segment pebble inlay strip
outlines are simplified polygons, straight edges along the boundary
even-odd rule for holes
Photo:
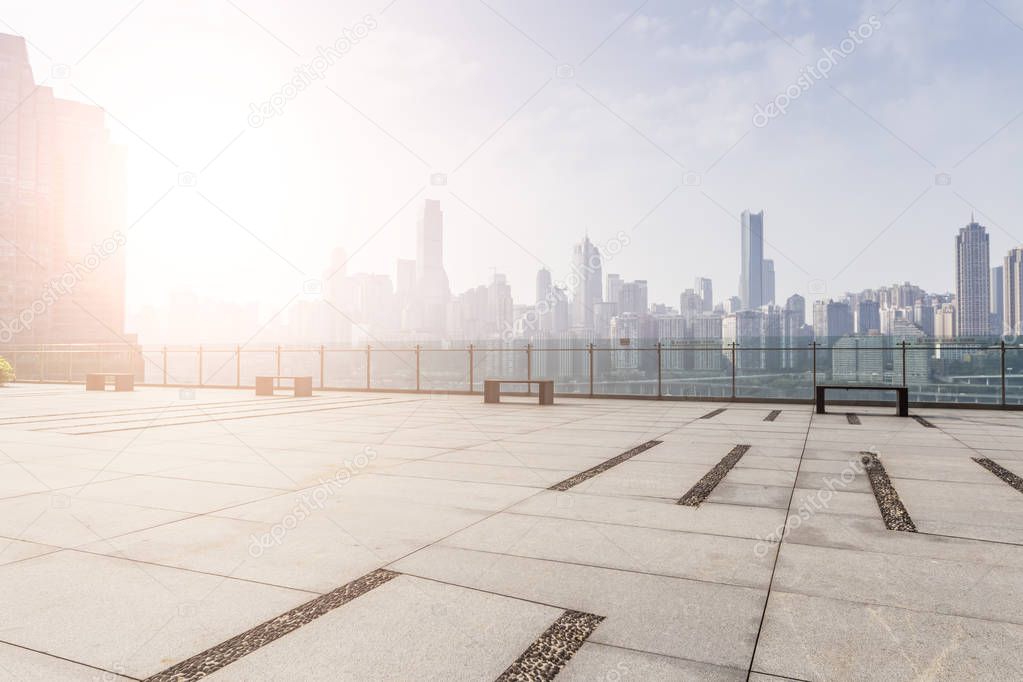
[[[333,590],[192,657],[148,678],[145,682],[191,682],[205,677],[327,613],[388,582],[400,574],[384,569],[378,569]]]
[[[887,529],[896,531],[917,532],[917,529],[908,512],[902,503],[897,492],[894,488],[883,465],[875,453],[861,452],[862,458],[876,501]]]
[[[697,507],[702,503],[745,453],[752,447],[748,444],[741,444],[735,446],[729,453],[678,500],[677,504],[681,505]]]
[[[928,428],[936,428],[935,425],[930,422],[924,418],[919,416],[913,415],[912,417],[922,425]]]
[[[987,458],[973,458],[971,459],[1023,494],[1023,478],[1006,469],[992,460]]]
[[[861,421],[857,414],[851,413],[847,413],[846,416],[848,423],[851,424],[860,425]]]
[[[714,417],[724,412],[728,408],[718,408],[700,417],[702,419],[709,419]]]
[[[564,612],[540,637],[535,640],[511,666],[497,678],[497,682],[546,682],[554,679],[563,667],[604,619],[604,617],[582,612],[568,610]]]
[[[766,422],[774,422],[781,413],[781,410],[773,410],[762,420]]]
[[[565,491],[584,481],[597,475],[663,442],[655,439],[646,442],[608,460],[587,470],[562,481],[548,488],[548,490]]]

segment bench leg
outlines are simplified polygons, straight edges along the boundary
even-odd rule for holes
[[[500,403],[500,386],[498,382],[484,381],[484,403]]]
[[[819,386],[815,388],[815,406],[817,414],[825,414],[825,389]]]
[[[86,374],[86,391],[105,391],[105,376],[99,375],[92,375]]]
[[[897,415],[900,417],[909,417],[908,398],[908,390],[904,391],[901,390],[897,392]]]
[[[134,385],[134,376],[128,375],[130,376],[115,376],[115,391],[133,391]]]
[[[269,396],[273,395],[273,385],[274,381],[273,377],[258,377],[257,375],[255,383],[255,392],[257,396]]]
[[[539,405],[554,405],[553,384],[545,384],[541,383],[539,386]]]
[[[294,379],[294,397],[312,397],[312,377],[302,377]]]

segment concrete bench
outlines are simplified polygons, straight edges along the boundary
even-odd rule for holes
[[[825,385],[817,384],[815,394],[815,405],[817,414],[825,414],[825,396],[827,390],[850,390],[873,391],[894,391],[896,396],[897,417],[909,417],[908,405],[909,401],[909,394],[908,387],[902,386],[859,384],[831,384]]]
[[[484,403],[500,403],[500,384],[537,384],[539,387],[539,405],[550,405],[554,404],[554,381],[545,379],[539,380],[490,379],[484,380]]]
[[[273,376],[257,376],[255,379],[255,391],[257,396],[263,396],[274,395],[275,388],[279,387],[280,380],[285,379],[289,379],[293,382],[294,397],[308,397],[312,396],[312,376],[293,376],[275,375]]]
[[[114,388],[115,391],[133,391],[134,387],[134,374],[128,373],[87,373],[85,379],[85,385],[86,391],[105,391],[108,380],[113,378]]]

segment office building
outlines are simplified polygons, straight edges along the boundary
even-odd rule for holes
[[[958,318],[957,323],[958,331],[961,336],[986,336],[990,329],[990,284],[989,239],[986,229],[971,218],[971,222],[960,230],[955,240],[955,256],[956,270],[955,277],[957,310]]]
[[[739,296],[742,308],[747,310],[758,308],[764,303],[763,294],[763,272],[764,212],[752,213],[747,210],[742,213],[741,220],[741,270],[739,286]]]

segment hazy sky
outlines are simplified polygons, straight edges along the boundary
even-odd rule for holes
[[[632,240],[604,270],[650,281],[650,300],[676,304],[696,274],[713,277],[717,297],[737,294],[740,211],[765,209],[766,255],[776,260],[778,298],[826,286],[829,295],[908,279],[936,292],[953,288],[953,235],[974,210],[992,234],[993,263],[1022,240],[1023,1],[849,0],[558,2],[495,0],[338,2],[334,0],[139,0],[82,2],[0,2],[1,30],[27,36],[36,77],[65,97],[104,105],[113,135],[129,152],[129,310],[183,288],[218,298],[283,303],[325,268],[332,246],[356,252],[348,270],[393,273],[395,257],[414,257],[415,218],[425,197],[441,198],[446,220],[446,265],[455,293],[490,279],[491,267],[507,274],[517,302],[529,301],[540,262],[565,277],[572,245],[586,230],[598,245],[625,230]],[[344,55],[258,127],[250,125],[251,105],[269,101],[301,68],[315,68],[316,51],[347,35],[362,35]],[[836,58],[826,79],[804,71],[859,28],[870,35]],[[754,113],[792,86],[799,91],[783,115],[754,123]],[[430,186],[433,172],[447,173],[447,186]],[[186,173],[197,174],[196,187],[178,185]],[[951,175],[951,185],[935,184],[938,172]]]

